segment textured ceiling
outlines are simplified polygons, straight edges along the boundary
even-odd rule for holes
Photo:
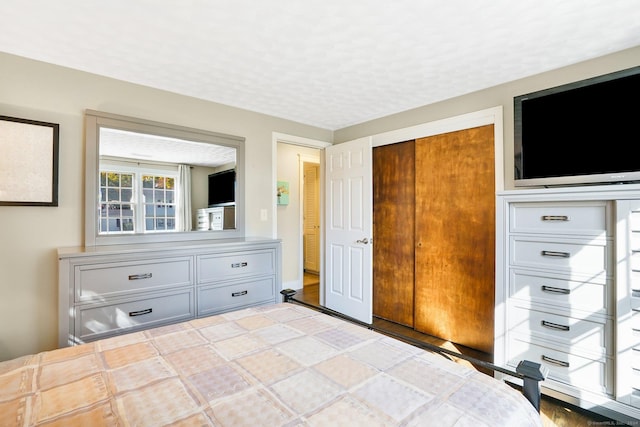
[[[196,166],[214,167],[236,165],[236,152],[235,148],[208,143],[204,143],[140,133],[100,127],[100,157],[114,157],[145,161],[160,162],[176,164],[186,164]]]
[[[334,130],[614,52],[640,45],[640,5],[638,0],[491,0],[227,0],[1,0],[0,5],[0,51],[259,112]]]

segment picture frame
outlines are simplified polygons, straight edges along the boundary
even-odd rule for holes
[[[288,205],[289,203],[289,182],[287,181],[277,181],[277,204],[280,205]]]
[[[59,152],[59,124],[0,115],[0,206],[58,206],[58,174]]]

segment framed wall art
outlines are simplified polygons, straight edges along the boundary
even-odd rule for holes
[[[280,205],[288,205],[289,203],[289,182],[287,181],[277,181],[277,204]]]
[[[59,140],[59,124],[43,122],[0,115],[0,205],[33,206],[58,206],[58,162]]]

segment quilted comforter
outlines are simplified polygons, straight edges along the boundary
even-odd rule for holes
[[[517,391],[502,382],[468,367],[348,322],[290,303],[245,309],[23,357],[0,363],[0,426],[15,426],[349,426],[541,426],[540,417],[531,404]]]

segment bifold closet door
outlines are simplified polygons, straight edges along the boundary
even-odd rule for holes
[[[415,197],[414,189],[415,169],[415,141],[409,141],[373,148],[373,155],[373,312],[374,316],[405,325],[410,327],[414,327],[414,245]]]
[[[492,354],[494,337],[495,225],[495,162],[493,125],[479,127],[418,139],[415,143],[415,196],[416,200],[415,251],[415,330]]]

